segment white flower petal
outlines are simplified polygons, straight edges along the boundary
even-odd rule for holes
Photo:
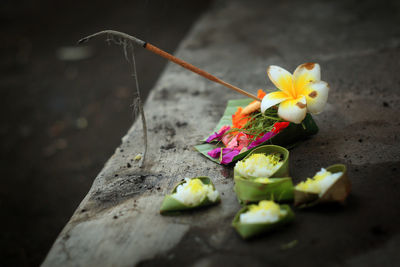
[[[261,112],[263,113],[269,108],[275,105],[280,103],[285,100],[288,99],[288,95],[285,92],[279,91],[275,92],[273,92],[266,95],[264,97],[262,100],[261,105]]]
[[[320,73],[320,65],[316,63],[305,63],[297,67],[293,75],[294,79],[294,85],[297,91],[298,92],[299,92],[304,88],[305,88],[308,83],[313,82],[320,81],[321,74]]]
[[[329,90],[329,86],[326,82],[322,81],[317,81],[319,82],[314,82],[309,84],[306,88],[305,93],[306,91],[307,109],[310,113],[316,114],[322,112],[326,104],[328,97]]]
[[[293,76],[294,76],[295,79],[305,74],[310,75],[308,76],[314,80],[312,81],[319,81],[321,76],[320,73],[320,65],[317,63],[306,63],[299,65],[294,72]]]
[[[301,96],[301,97],[284,101],[279,105],[278,114],[281,118],[287,121],[293,122],[297,124],[301,123],[305,117],[307,112],[306,103],[306,98],[305,96]]]
[[[278,66],[273,65],[268,67],[267,72],[268,75],[270,79],[274,84],[277,88],[289,94],[294,92],[293,91],[293,77],[291,73],[290,73],[286,70]]]

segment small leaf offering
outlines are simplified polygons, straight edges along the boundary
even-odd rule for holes
[[[232,223],[232,225],[243,238],[246,239],[259,234],[270,231],[290,222],[294,219],[294,214],[288,205],[280,205],[272,201],[263,200],[257,204],[253,204],[245,207],[240,210],[236,215]]]
[[[332,203],[337,202],[343,204],[350,192],[351,188],[350,180],[348,179],[346,166],[342,164],[336,164],[324,169],[323,167],[313,178],[309,178],[295,186],[294,195],[294,206],[307,207],[313,206],[319,203]]]
[[[190,179],[188,178],[176,185],[171,194],[165,196],[162,205],[160,209],[160,213],[163,214],[174,213],[178,211],[182,211],[211,205],[216,204],[220,202],[220,197],[219,193],[215,188],[209,177],[196,177]]]
[[[245,204],[262,200],[289,201],[293,199],[293,186],[291,178],[289,176],[289,169],[288,165],[289,151],[282,147],[273,145],[265,145],[255,149],[242,160],[236,163],[234,170],[234,178],[235,184],[234,189],[240,202]]]

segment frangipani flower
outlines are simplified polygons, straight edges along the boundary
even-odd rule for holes
[[[304,63],[296,68],[293,75],[281,67],[275,66],[270,66],[267,71],[269,78],[280,91],[273,92],[268,94],[262,99],[261,108],[261,112],[265,112],[269,107],[279,104],[278,115],[285,120],[299,124],[305,118],[307,111],[314,114],[322,112],[327,101],[329,89],[328,83],[320,80],[320,66],[316,63]]]

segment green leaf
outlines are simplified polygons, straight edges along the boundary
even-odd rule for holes
[[[213,145],[215,144],[203,143],[205,144],[196,145],[194,148],[204,156],[212,161],[216,162],[216,163],[220,164],[220,162],[218,158],[213,158],[208,155],[208,152],[213,149],[214,149],[219,146]]]
[[[237,111],[238,107],[244,107],[255,100],[248,98],[244,99],[228,100],[227,106],[222,117],[216,126],[213,131],[213,133],[218,131],[221,127],[225,125],[232,126],[232,115]],[[204,141],[206,140],[208,136],[203,140]]]
[[[182,184],[186,182],[185,181],[181,181],[176,185],[169,195],[166,195],[164,199],[160,209],[160,213],[163,215],[168,215],[179,214],[179,211],[183,211],[192,209],[196,209],[202,207],[218,204],[221,200],[219,195],[218,197],[214,202],[209,200],[207,196],[197,205],[191,206],[183,203],[171,196],[172,194],[176,193],[177,187]],[[195,177],[190,179],[196,179],[196,178],[201,180],[203,184],[207,185],[211,184],[213,188],[215,191],[215,187],[210,178],[208,177],[202,176],[204,177]]]
[[[288,205],[280,205],[280,209],[286,210],[287,214],[276,222],[274,223],[256,223],[248,224],[240,222],[240,215],[248,211],[248,206],[243,207],[235,216],[232,225],[242,237],[242,238],[247,239],[254,236],[274,230],[276,230],[282,226],[290,222],[294,219],[294,214]]]
[[[315,122],[310,114],[307,114],[305,118],[301,124],[290,123],[289,126],[282,130],[281,132],[265,142],[259,145],[260,146],[269,144],[273,144],[282,146],[290,148],[296,145],[300,141],[318,132],[318,128]],[[232,115],[236,112],[238,107],[245,107],[254,100],[248,98],[247,99],[229,100],[226,108],[224,113],[222,117],[215,128],[212,133],[219,131],[221,127],[225,125],[232,126]],[[219,164],[220,163],[219,159],[215,159],[209,156],[207,152],[218,147],[222,147],[224,144],[216,144],[214,143],[210,144],[206,143],[197,145],[194,148],[203,155],[209,159]],[[254,148],[247,151],[241,153],[234,157],[232,163],[237,161],[243,158],[249,154]],[[204,143],[208,136],[203,140]]]
[[[248,204],[253,202],[257,202],[263,200],[273,200],[277,202],[282,202],[289,201],[293,200],[293,185],[291,177],[279,178],[269,178],[271,182],[269,183],[262,183],[256,182],[252,179],[245,179],[240,176],[234,176],[235,184],[234,189],[241,204]]]

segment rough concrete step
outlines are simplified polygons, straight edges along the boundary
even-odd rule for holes
[[[381,3],[342,1],[322,2],[318,1],[274,2],[217,1],[212,9],[200,19],[177,51],[177,56],[239,87],[255,93],[258,88],[273,88],[265,73],[268,65],[279,65],[292,71],[297,65],[309,61],[321,63],[323,80],[330,82],[331,90],[329,102],[325,112],[315,118],[321,130],[319,134],[292,150],[290,158],[291,173],[296,183],[323,167],[336,163],[346,163],[355,189],[346,206],[315,210],[306,212],[296,211],[296,222],[282,231],[245,243],[230,226],[233,217],[240,207],[233,190],[232,168],[216,165],[191,149],[213,129],[222,114],[227,100],[242,97],[170,63],[153,90],[145,106],[149,129],[149,149],[148,160],[144,169],[140,169],[133,159],[141,150],[141,121],[134,124],[94,182],[91,189],[57,239],[42,266],[94,266],[171,265],[216,266],[220,265],[275,266],[320,266],[326,263],[350,265],[392,262],[400,259],[395,250],[400,240],[397,228],[400,212],[394,206],[400,199],[394,189],[400,185],[394,170],[400,161],[398,141],[399,122],[398,109],[400,95],[394,91],[400,83],[398,72],[400,62],[399,57],[399,28],[387,25],[399,25],[398,12],[382,12],[388,8]],[[159,208],[163,198],[182,177],[210,176],[222,195],[222,203],[216,207],[173,217],[159,216]],[[286,250],[282,248],[295,239],[298,245]],[[386,258],[377,257],[384,252]],[[374,16],[363,16],[372,12]]]

